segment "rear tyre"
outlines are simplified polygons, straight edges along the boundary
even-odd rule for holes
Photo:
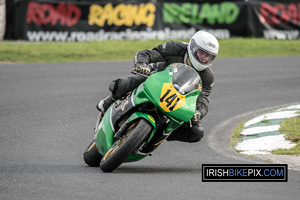
[[[102,158],[102,155],[98,152],[95,141],[93,140],[84,152],[83,154],[84,160],[86,164],[92,167],[98,167]]]
[[[116,140],[109,150],[107,152],[103,157],[100,163],[100,167],[103,172],[111,172],[114,170],[123,163],[126,158],[136,150],[141,145],[152,130],[152,127],[145,119],[141,118],[128,128],[126,133],[123,137],[118,140]]]

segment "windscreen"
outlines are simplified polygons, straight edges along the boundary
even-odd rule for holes
[[[180,94],[185,95],[199,88],[202,84],[200,77],[196,71],[191,67],[184,64],[177,64],[175,69],[174,67],[173,85]]]

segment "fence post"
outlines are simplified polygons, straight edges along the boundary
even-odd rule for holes
[[[5,32],[6,20],[6,0],[0,0],[0,41],[2,41],[4,37]]]

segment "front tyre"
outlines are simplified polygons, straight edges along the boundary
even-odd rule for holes
[[[103,157],[100,163],[100,167],[103,172],[111,172],[114,170],[123,163],[125,159],[137,149],[141,145],[152,130],[152,126],[144,119],[142,118],[138,120],[127,129],[126,134],[122,137],[114,142],[114,143],[111,147]]]
[[[96,144],[94,140],[89,144],[89,145],[86,150],[85,150],[83,154],[84,160],[86,164],[92,167],[98,167],[100,162],[102,158],[102,156],[97,150]]]

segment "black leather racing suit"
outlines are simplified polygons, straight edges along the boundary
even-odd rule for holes
[[[187,43],[178,42],[174,41],[170,41],[159,45],[151,50],[144,50],[140,51],[135,55],[134,64],[138,63],[142,63],[151,64],[152,70],[157,71],[161,71],[165,69],[169,64],[176,63],[186,63],[187,55]],[[202,91],[197,100],[196,108],[201,114],[201,119],[207,114],[209,102],[208,97],[210,95],[214,81],[214,76],[210,67],[200,72],[196,70],[201,77],[203,86]],[[144,82],[146,78],[142,76],[138,75],[134,75],[124,79],[119,79],[115,80],[110,84],[109,88],[112,93],[112,97],[115,99],[119,99],[126,95],[130,91],[134,90],[137,86]],[[203,137],[204,131],[202,126],[200,122],[198,123],[193,123],[191,128],[189,123],[184,124],[170,135],[167,140],[176,140],[188,142],[195,142],[199,141]]]

